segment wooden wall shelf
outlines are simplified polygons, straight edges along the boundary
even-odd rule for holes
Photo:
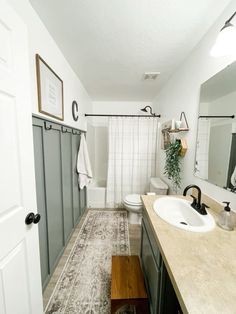
[[[189,128],[180,128],[178,129],[169,129],[168,132],[171,133],[185,132],[189,131]]]

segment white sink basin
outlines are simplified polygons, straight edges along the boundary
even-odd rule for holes
[[[215,224],[214,218],[208,213],[207,215],[202,215],[198,213],[195,209],[191,207],[191,202],[184,199],[177,198],[173,197],[161,197],[154,202],[154,209],[158,216],[159,216],[168,223],[185,230],[195,232],[206,232],[211,230],[214,228]]]

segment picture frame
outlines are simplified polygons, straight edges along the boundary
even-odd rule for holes
[[[64,107],[63,82],[61,79],[43,59],[43,58],[36,54],[36,69],[37,79],[38,101],[38,108],[39,112],[59,120],[64,120]]]

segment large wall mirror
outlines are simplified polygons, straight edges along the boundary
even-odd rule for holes
[[[195,166],[195,175],[216,185],[236,193],[236,62],[233,63],[201,85],[198,124],[198,130],[196,147]]]

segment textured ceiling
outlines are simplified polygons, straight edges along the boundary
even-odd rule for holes
[[[180,0],[176,1],[170,0],[65,0],[29,0],[33,6],[82,82],[93,100],[128,100],[149,101],[153,99],[161,87],[179,64],[183,61],[231,0]],[[160,75],[156,81],[143,81],[142,76],[145,71],[161,71]]]

